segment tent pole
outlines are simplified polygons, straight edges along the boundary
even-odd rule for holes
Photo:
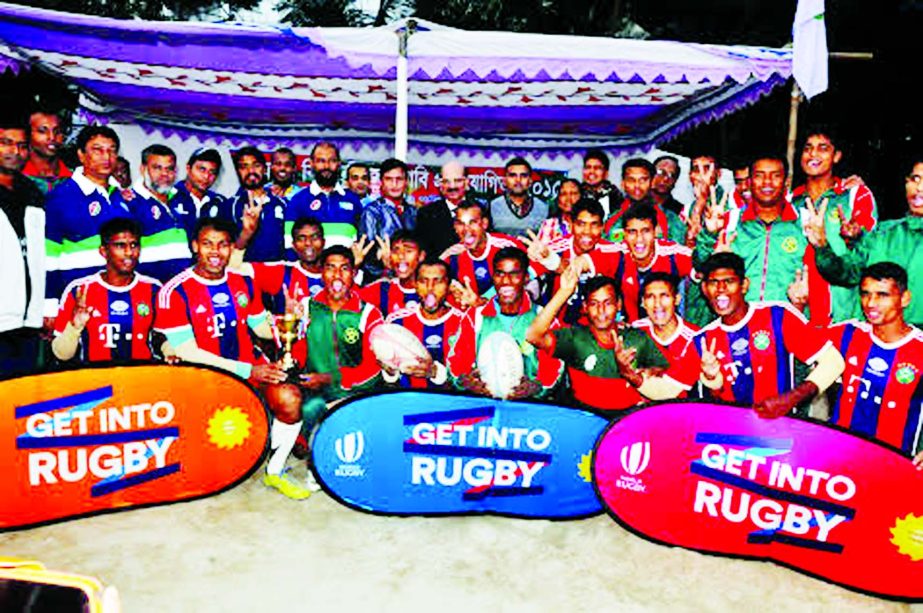
[[[408,47],[409,37],[413,34],[416,24],[415,20],[410,19],[406,23],[405,28],[398,32],[399,40],[399,54],[397,60],[396,102],[394,158],[406,161],[408,146],[408,97],[409,93],[408,72]]]
[[[788,174],[787,187],[791,189],[792,172],[797,135],[798,125],[798,111],[802,96],[801,91],[797,83],[793,80],[790,109],[788,137],[787,144],[786,155],[787,163],[790,170]]]

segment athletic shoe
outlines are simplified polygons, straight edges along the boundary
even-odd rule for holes
[[[305,487],[311,492],[317,492],[322,489],[320,485],[317,481],[312,470],[309,467],[307,474],[305,482]]]
[[[275,488],[286,497],[295,500],[303,500],[308,498],[311,494],[310,489],[295,482],[288,478],[287,474],[283,473],[277,475],[265,474],[263,481],[264,485]]]

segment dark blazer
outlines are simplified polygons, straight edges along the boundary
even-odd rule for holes
[[[458,238],[454,229],[454,218],[444,198],[440,198],[420,208],[417,212],[416,232],[419,236],[423,247],[427,254],[438,258],[444,250],[458,242]]]

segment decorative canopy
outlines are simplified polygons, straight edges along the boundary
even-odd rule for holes
[[[418,20],[376,28],[295,28],[199,23],[128,21],[56,12],[0,3],[0,69],[35,65],[80,87],[82,112],[93,120],[135,122],[147,130],[275,145],[322,138],[390,149],[394,140],[398,93],[405,85],[399,74],[401,37],[406,37],[407,132],[411,151],[490,150],[568,153],[594,146],[616,151],[648,149],[703,121],[714,120],[758,99],[791,76],[791,51],[765,48],[516,33],[462,31]]]

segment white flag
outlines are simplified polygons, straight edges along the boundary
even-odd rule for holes
[[[793,29],[793,76],[808,99],[825,91],[828,86],[828,57],[825,21],[825,0],[798,0]]]

